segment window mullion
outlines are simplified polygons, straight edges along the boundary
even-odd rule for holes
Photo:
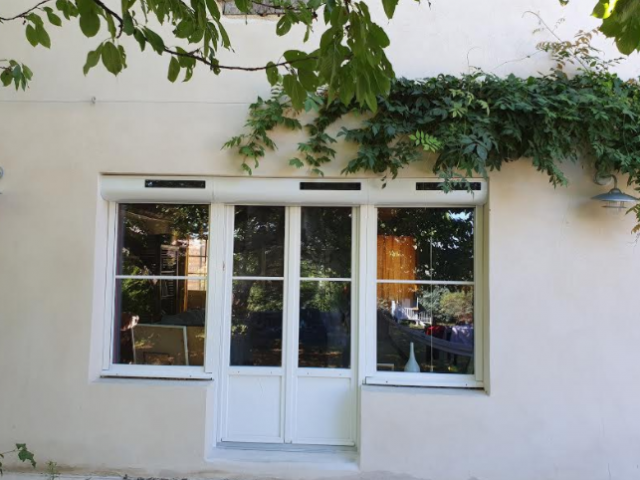
[[[222,356],[222,348],[221,344],[224,314],[225,292],[224,263],[225,241],[229,234],[225,228],[225,206],[220,204],[212,204],[210,211],[210,229],[208,251],[208,272],[207,289],[210,299],[207,303],[207,310],[205,326],[205,372],[214,374],[214,378],[219,379],[219,369],[215,368],[221,364]]]
[[[301,207],[287,207],[286,226],[284,298],[283,358],[285,375],[283,389],[285,401],[283,405],[284,431],[285,443],[292,443],[295,435],[296,399],[296,377],[298,362],[299,327],[298,323],[299,313],[300,279],[300,253]]]

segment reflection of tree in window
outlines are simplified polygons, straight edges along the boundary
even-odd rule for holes
[[[147,363],[148,359],[176,364],[202,364],[204,353],[204,331],[206,300],[206,281],[201,278],[207,275],[207,254],[209,205],[124,204],[119,205],[118,251],[116,293],[116,326],[120,333],[121,342],[116,347],[116,363]],[[176,329],[150,328],[154,325],[168,327],[184,327],[189,345],[185,345],[184,336]],[[129,278],[133,276],[154,277],[149,279]],[[138,334],[135,344],[131,345],[132,337]],[[138,325],[147,327],[133,330]],[[136,348],[140,351],[135,355]]]
[[[474,210],[470,208],[380,208],[378,220],[378,284],[377,288],[378,318],[378,369],[402,370],[408,359],[410,343],[415,344],[415,355],[422,371],[473,373],[473,342],[474,296],[472,283],[474,278]]]

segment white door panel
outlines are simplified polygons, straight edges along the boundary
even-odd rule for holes
[[[353,433],[352,425],[354,401],[353,396],[352,379],[347,377],[318,377],[304,376],[297,379],[297,406],[295,424],[296,425],[294,443],[311,444],[353,445]]]
[[[271,442],[282,442],[282,377],[275,376],[231,375],[228,381],[227,434],[223,440],[232,441]]]

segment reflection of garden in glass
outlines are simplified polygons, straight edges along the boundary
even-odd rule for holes
[[[414,342],[415,356],[422,372],[473,374],[474,331],[474,299],[472,286],[385,284],[378,284],[377,332],[377,361],[379,370],[402,371],[409,359],[410,343]],[[390,294],[394,289],[396,294]]]
[[[285,212],[284,207],[260,206],[235,206],[233,272],[233,276],[255,276],[282,277],[284,273],[284,246]]]
[[[329,368],[350,368],[351,316],[351,291],[349,282],[302,281],[300,298],[299,367]]]
[[[173,365],[204,365],[204,334],[206,303],[206,289],[209,205],[121,204],[119,208],[118,245],[115,316],[115,327],[119,341],[114,344],[114,363],[127,363]],[[144,276],[150,279],[130,278],[132,276]]]
[[[352,207],[303,207],[301,214],[301,278],[351,278],[352,222]]]
[[[234,218],[233,282],[231,332],[230,365],[237,366],[282,366],[284,258],[285,230],[285,208],[270,206],[235,206]]]
[[[188,250],[204,246],[205,259],[197,275],[207,275],[206,258],[206,245],[208,241],[209,209],[207,205],[129,204],[119,204],[119,243],[117,271],[118,275],[186,275]]]
[[[299,325],[299,367],[308,368],[349,368],[351,351],[351,282],[352,232],[352,207],[303,207],[301,211],[301,270]],[[348,281],[324,280],[319,279],[348,279]]]
[[[422,372],[473,374],[474,334],[474,210],[470,208],[382,208],[378,210],[377,269],[377,369],[384,371],[403,371],[410,357],[410,344],[414,344],[415,358]]]
[[[230,364],[236,366],[280,366],[282,362],[283,291],[283,281],[274,281],[233,280],[233,289],[231,329],[231,355]]]
[[[378,279],[398,280],[404,279],[451,281],[473,281],[474,237],[474,208],[379,208],[378,213],[378,242],[383,237],[395,240],[391,242],[387,241],[388,256],[409,256],[408,262],[403,266],[399,260],[394,262],[397,266],[396,271],[381,270],[380,259],[378,263]]]

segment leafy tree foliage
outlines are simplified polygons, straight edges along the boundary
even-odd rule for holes
[[[271,85],[280,82],[295,107],[302,108],[308,93],[325,84],[330,98],[339,98],[347,104],[354,98],[361,105],[376,109],[376,95],[388,93],[394,72],[384,50],[390,43],[383,29],[372,20],[367,4],[363,1],[341,0],[272,0],[272,4],[280,16],[275,29],[278,36],[287,35],[296,24],[304,27],[304,43],[308,41],[314,25],[321,23],[324,29],[319,47],[308,51],[290,50],[283,52],[280,60],[269,62],[265,65],[248,67],[221,64],[218,57],[221,50],[231,50],[231,40],[221,20],[221,13],[217,0],[121,0],[119,9],[112,8],[101,0],[42,0],[31,8],[13,17],[0,17],[0,22],[21,21],[25,26],[25,38],[34,47],[50,48],[52,43],[47,28],[63,26],[63,22],[76,22],[84,35],[89,38],[103,35],[104,39],[95,50],[89,52],[83,70],[85,75],[100,63],[112,74],[117,75],[127,68],[127,53],[122,38],[132,37],[143,51],[147,49],[169,57],[167,78],[172,82],[190,80],[197,65],[204,66],[216,74],[226,70],[265,71]],[[4,60],[0,65],[0,81],[6,86],[25,89],[32,77],[32,72],[27,66],[15,60]],[[388,18],[393,16],[398,0],[381,0]],[[249,13],[254,2],[250,0],[234,0],[240,12]],[[155,27],[159,24],[172,26],[172,38],[167,38]]]
[[[28,463],[34,468],[36,467],[36,463],[34,455],[32,452],[30,452],[26,444],[22,443],[16,443],[14,449],[9,451],[0,452],[0,476],[2,476],[4,472],[3,467],[3,461],[6,456],[9,455],[15,454],[19,461]]]
[[[635,51],[640,51],[640,0],[599,0],[593,12],[594,17],[602,19],[602,24],[599,30],[608,37],[614,38],[619,51],[628,55]]]
[[[388,95],[395,74],[385,52],[390,42],[383,28],[373,21],[366,2],[353,0],[271,0],[270,4],[280,16],[274,32],[279,36],[287,35],[297,25],[304,27],[304,43],[308,41],[314,26],[320,24],[323,29],[319,47],[305,51],[293,49],[283,52],[280,59],[258,66],[242,66],[221,64],[218,57],[221,50],[231,50],[231,41],[222,21],[220,8],[216,0],[121,0],[119,9],[101,0],[41,0],[29,9],[10,17],[0,17],[0,23],[18,21],[24,23],[26,40],[34,47],[51,48],[51,39],[47,29],[61,27],[65,23],[76,22],[84,35],[90,39],[101,34],[104,38],[95,50],[89,51],[83,70],[85,75],[100,63],[112,74],[117,75],[127,68],[127,53],[122,38],[133,37],[142,51],[147,50],[169,57],[167,78],[172,82],[190,80],[198,64],[217,74],[225,70],[264,71],[272,86],[280,83],[296,109],[302,108],[309,92],[315,92],[319,86],[326,86],[328,101],[338,99],[346,106],[354,100],[374,112],[378,105],[376,95]],[[640,0],[598,0],[593,14],[604,20],[601,29],[607,36],[615,37],[619,50],[628,54],[640,48]],[[34,75],[28,66],[14,59],[0,60],[0,84],[25,89]],[[259,0],[234,0],[237,10],[249,14],[254,4],[264,6]],[[386,17],[393,18],[399,0],[381,0]],[[172,36],[166,39],[157,28],[158,24],[172,26]],[[570,0],[559,0],[565,4]]]
[[[277,126],[295,130],[306,129],[309,138],[298,145],[298,155],[288,162],[292,165],[322,174],[321,167],[335,158],[336,152],[332,145],[339,139],[328,133],[329,127],[342,117],[355,113],[364,119],[358,127],[341,129],[337,136],[360,146],[357,153],[347,164],[342,173],[370,172],[395,177],[401,168],[412,163],[433,160],[433,171],[442,178],[445,191],[454,183],[475,175],[484,176],[511,161],[531,161],[537,170],[546,174],[553,186],[568,183],[561,167],[562,162],[583,160],[592,165],[600,175],[615,172],[628,175],[629,184],[640,185],[640,85],[635,81],[625,81],[607,70],[615,61],[602,61],[590,43],[593,32],[580,32],[573,42],[547,42],[540,45],[540,49],[550,53],[557,66],[548,74],[538,77],[520,78],[513,76],[502,78],[479,71],[459,77],[445,75],[421,80],[398,79],[393,82],[388,96],[379,96],[376,113],[356,103],[331,102],[327,92],[320,90],[305,108],[318,111],[316,117],[304,127],[296,118],[297,112],[281,89],[276,88],[268,100],[258,99],[249,109],[248,132],[233,137],[225,146],[237,149],[244,157],[244,169],[250,171],[257,166],[268,148],[276,148],[268,133]],[[579,64],[579,74],[570,78],[564,70],[568,63]],[[634,207],[635,211],[640,221],[640,207]]]

